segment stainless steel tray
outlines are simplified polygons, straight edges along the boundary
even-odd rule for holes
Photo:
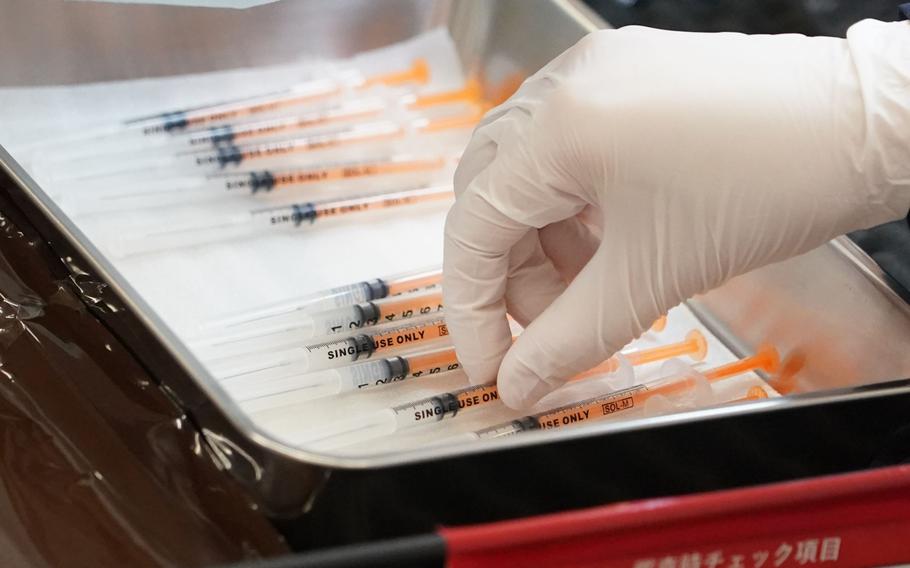
[[[132,348],[136,357],[187,412],[222,463],[270,513],[292,517],[309,510],[288,531],[309,543],[344,539],[347,532],[315,529],[345,518],[342,511],[366,507],[381,517],[384,506],[395,507],[381,493],[397,486],[410,496],[396,503],[428,501],[446,505],[451,514],[372,525],[356,535],[381,536],[393,526],[402,531],[437,522],[461,522],[537,512],[648,493],[644,488],[623,493],[585,481],[586,491],[561,492],[549,481],[568,474],[565,468],[597,468],[598,458],[610,460],[613,480],[633,480],[650,458],[635,442],[665,448],[692,435],[708,439],[718,425],[749,439],[756,449],[773,442],[762,438],[786,425],[808,442],[817,434],[805,421],[834,411],[843,425],[870,423],[867,434],[884,435],[901,420],[897,402],[907,403],[910,387],[905,382],[884,382],[910,376],[910,309],[887,285],[876,265],[848,240],[842,238],[800,257],[740,277],[689,304],[734,351],[746,352],[762,341],[773,341],[782,351],[806,354],[803,384],[817,390],[812,393],[745,406],[710,409],[658,418],[599,424],[575,430],[541,432],[506,440],[361,458],[328,457],[285,445],[258,430],[127,282],[4,149],[0,149],[1,171],[15,183],[10,192],[73,276],[89,308]],[[0,22],[0,52],[13,55],[0,58],[0,86],[59,84],[165,75],[285,62],[304,51],[339,57],[400,40],[437,25],[448,25],[467,69],[481,71],[492,84],[514,72],[529,74],[590,31],[605,25],[586,6],[571,0],[340,0],[329,3],[288,0],[244,11],[45,0],[3,0]],[[489,501],[457,499],[472,488],[485,479],[500,492],[517,496],[515,506],[487,507]],[[801,473],[795,464],[754,479],[729,468],[722,486]],[[502,477],[516,465],[536,467],[521,483]],[[818,472],[854,467],[860,462],[830,460]],[[661,484],[665,491],[693,489],[701,483],[693,477],[689,485]],[[708,451],[698,459],[702,471],[713,471]],[[715,446],[714,451],[730,456],[741,455],[741,450]],[[666,460],[681,460],[674,450],[664,451]],[[535,499],[521,502],[522,491],[534,492]],[[797,449],[777,448],[782,457]],[[442,488],[432,480],[453,481]],[[864,419],[860,410],[878,413]]]

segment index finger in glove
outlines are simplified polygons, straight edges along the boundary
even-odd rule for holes
[[[510,250],[531,230],[576,215],[586,204],[575,192],[553,189],[566,184],[547,164],[546,156],[549,151],[530,118],[513,122],[509,129],[499,132],[495,155],[489,165],[467,182],[446,221],[443,289],[447,320],[460,361],[473,383],[495,380],[503,356],[511,345],[511,333],[507,319],[505,297],[508,278]]]

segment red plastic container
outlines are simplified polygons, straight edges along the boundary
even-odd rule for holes
[[[448,550],[447,566],[476,568],[514,566],[628,568],[782,568],[806,566],[879,566],[910,562],[910,466],[897,466],[854,473],[748,488],[661,499],[652,499],[504,522],[440,530]]]

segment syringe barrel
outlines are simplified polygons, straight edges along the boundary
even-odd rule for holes
[[[296,321],[298,315],[304,313],[308,314],[329,309],[335,307],[349,305],[386,296],[388,289],[381,279],[374,279],[340,286],[281,302],[263,306],[215,319],[203,327],[208,330],[246,326],[271,325],[275,323],[274,317],[290,322]]]
[[[604,418],[638,409],[652,396],[660,395],[671,399],[676,398],[699,386],[705,380],[694,372],[659,379],[635,386],[546,411],[532,416],[540,429],[551,429],[572,426],[578,423]]]
[[[282,391],[278,391],[273,394],[268,394],[241,399],[241,407],[250,412],[263,412],[304,403],[317,399],[333,395],[339,392],[338,385],[331,383],[321,383],[309,385],[302,385]]]
[[[343,390],[356,390],[369,389],[424,376],[437,376],[460,369],[454,349],[450,347],[360,363],[353,365],[325,371],[339,374]]]
[[[151,227],[121,234],[118,236],[112,235],[110,241],[105,250],[113,256],[119,258],[171,249],[217,242],[245,237],[255,234],[256,228],[243,222],[243,219],[227,218],[223,222],[217,225],[166,229]]]
[[[469,387],[393,407],[397,421],[398,429],[413,427],[454,417],[462,410],[478,407],[485,404],[497,401],[499,397],[497,387],[493,384],[483,384]]]
[[[324,335],[344,332],[375,324],[378,320],[379,314],[378,310],[373,302],[366,302],[348,306],[337,307],[333,309],[315,313],[311,315],[315,335]]]
[[[438,286],[441,281],[441,268],[431,267],[387,276],[340,286],[308,295],[218,318],[205,325],[204,329],[227,328],[246,325],[260,325],[265,319],[288,316],[293,319],[293,314],[301,312],[313,313],[335,307],[348,305],[431,288]]]
[[[129,210],[141,210],[145,208],[197,203],[219,195],[218,191],[224,189],[225,181],[217,179],[199,176],[187,177],[172,178],[134,183],[121,181],[117,184],[112,184],[106,181],[94,180],[79,183],[78,191],[66,191],[57,195],[56,199],[68,214],[75,216]]]
[[[189,137],[188,144],[195,148],[213,147],[222,144],[265,137],[271,137],[313,127],[331,122],[376,115],[392,107],[388,101],[376,96],[356,99],[342,100],[336,103],[293,114],[214,127],[208,130],[195,133]]]
[[[325,370],[315,374],[330,373],[338,377],[342,390],[347,391],[357,390],[391,383],[405,378],[407,374],[406,362],[399,357],[384,359],[379,359],[372,361],[367,361],[348,366]]]
[[[391,409],[385,409],[375,412],[356,415],[352,418],[330,423],[322,427],[316,428],[289,436],[290,441],[301,444],[305,448],[313,450],[327,450],[347,446],[361,442],[393,434],[397,427],[395,416]]]
[[[355,143],[365,143],[385,139],[393,139],[405,135],[405,128],[397,121],[387,119],[348,125],[325,131],[295,138],[263,142],[256,142],[239,145],[232,144],[220,146],[215,150],[199,151],[176,155],[174,166],[206,172],[227,170],[237,168],[242,165],[255,164],[282,159],[288,156],[322,150]]]
[[[236,379],[223,381],[224,388],[238,400],[249,403],[247,408],[257,410],[291,405],[300,402],[314,399],[335,394],[341,391],[341,384],[339,376],[327,373],[322,374],[298,374],[264,380],[258,377],[240,377]]]
[[[279,348],[308,340],[313,337],[348,332],[380,323],[415,317],[442,310],[440,292],[374,302],[364,302],[347,306],[341,306],[313,313],[295,313],[292,318],[277,318],[271,325],[249,326],[230,333],[215,335],[191,342],[200,358],[213,358]],[[384,293],[376,287],[384,286],[376,280],[365,285],[374,287],[371,291]]]
[[[378,353],[391,352],[408,349],[448,337],[448,329],[443,319],[437,319],[389,328],[377,328],[372,334],[358,334],[345,338],[304,346],[311,370],[317,370],[347,365],[360,360],[369,358]]]
[[[524,431],[538,429],[539,427],[537,422],[533,417],[527,416],[506,423],[479,430],[474,433],[476,438],[483,439],[496,438],[514,435]]]
[[[450,347],[421,352],[408,354],[405,358],[407,365],[408,376],[415,378],[427,375],[437,375],[455,371],[461,368],[454,348]]]
[[[282,349],[311,340],[316,335],[313,322],[308,314],[302,313],[297,315],[294,322],[280,322],[275,325],[243,328],[229,333],[215,334],[195,340],[191,340],[189,344],[194,353],[203,360],[208,360],[250,354],[265,351]]]
[[[71,160],[61,160],[54,162],[48,162],[45,167],[49,169],[51,178],[56,181],[78,182],[82,184],[89,183],[94,178],[126,174],[139,171],[161,168],[168,168],[180,163],[178,157],[171,153],[153,150],[143,149],[134,153],[110,154],[103,154],[95,156],[87,156]]]
[[[400,294],[414,292],[441,284],[442,278],[442,273],[440,267],[429,267],[422,269],[388,276],[382,279],[386,284],[388,291],[388,295],[392,296]]]
[[[308,345],[304,348],[307,354],[309,362],[308,371],[314,371],[348,365],[359,360],[371,357],[376,350],[372,336],[364,334],[359,334],[354,336],[316,344]]]

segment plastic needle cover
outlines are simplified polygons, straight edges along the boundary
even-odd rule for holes
[[[258,352],[291,342],[300,342],[319,336],[342,333],[419,316],[424,316],[442,311],[442,292],[438,288],[427,293],[413,294],[337,307],[313,313],[301,313],[292,324],[284,323],[243,330],[190,342],[192,349],[199,357],[206,359]]]
[[[313,202],[299,203],[277,207],[256,209],[240,214],[212,215],[187,226],[163,227],[159,225],[124,231],[108,239],[107,252],[116,257],[121,257],[158,251],[251,237],[264,233],[309,228],[325,219],[346,217],[355,214],[454,199],[451,186],[436,187],[424,187],[411,190]]]
[[[442,273],[440,267],[425,267],[416,270],[394,274],[343,285],[326,290],[242,311],[215,319],[200,327],[200,333],[204,335],[264,325],[269,326],[284,322],[289,323],[298,322],[301,315],[343,306],[348,306],[362,302],[376,300],[392,296],[432,289],[441,283]]]

